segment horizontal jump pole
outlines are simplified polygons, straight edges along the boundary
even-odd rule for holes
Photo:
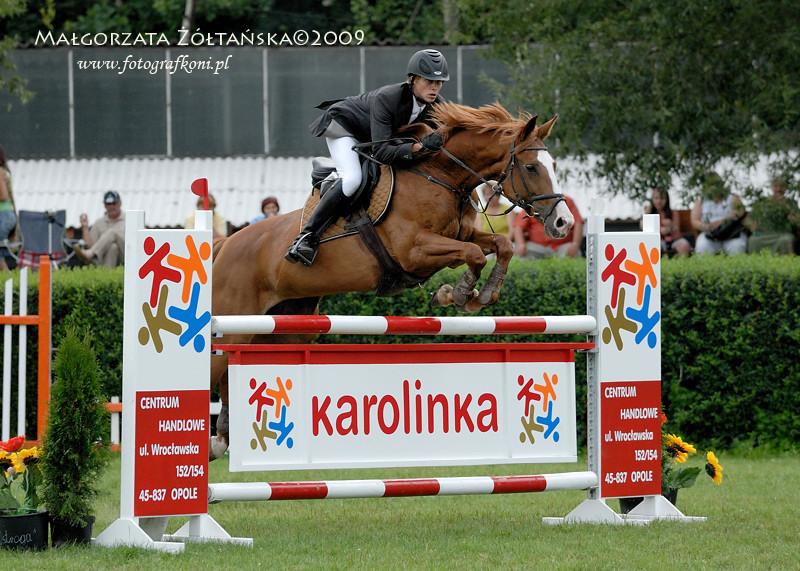
[[[231,334],[353,334],[376,335],[471,335],[532,334],[592,334],[596,329],[595,317],[586,315],[566,316],[497,316],[427,317],[311,315],[279,315],[273,316],[231,315],[212,317],[211,327],[212,335],[219,337]]]
[[[595,472],[580,472],[494,477],[456,477],[378,480],[351,480],[257,483],[223,483],[209,484],[208,502],[213,503],[228,501],[251,501],[399,497],[523,493],[564,490],[584,490],[598,485],[598,478]]]

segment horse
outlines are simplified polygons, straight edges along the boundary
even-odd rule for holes
[[[444,142],[442,149],[409,167],[396,169],[393,199],[387,215],[374,229],[388,252],[404,271],[423,281],[445,267],[468,266],[456,285],[444,285],[435,293],[432,303],[439,306],[455,305],[461,311],[474,312],[497,301],[513,251],[509,238],[475,229],[474,189],[479,183],[496,180],[495,191],[543,222],[548,235],[557,239],[566,236],[574,221],[558,190],[554,161],[544,144],[556,122],[557,115],[537,127],[537,117],[522,112],[516,119],[498,103],[475,108],[447,102],[437,105],[431,116]],[[323,243],[314,264],[308,267],[284,260],[285,252],[301,228],[301,209],[248,226],[215,246],[212,276],[212,311],[214,315],[317,314],[320,298],[337,293],[375,291],[382,279],[383,267],[357,234]],[[214,355],[211,366],[212,388],[218,386],[223,407],[217,422],[217,436],[211,439],[210,458],[220,457],[228,447],[227,356]],[[222,338],[221,343],[298,343],[307,341],[309,336],[287,335],[230,335]],[[497,262],[481,290],[474,290],[490,253],[495,253]],[[424,125],[412,128],[419,137],[432,129]],[[381,177],[390,176],[387,166],[382,166]]]

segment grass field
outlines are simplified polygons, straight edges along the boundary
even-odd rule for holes
[[[800,525],[797,514],[800,483],[800,454],[760,458],[722,455],[726,481],[718,488],[702,475],[695,488],[681,490],[677,506],[688,515],[708,515],[708,522],[696,524],[656,523],[646,527],[574,526],[551,527],[542,525],[542,516],[564,515],[585,497],[583,491],[491,496],[232,503],[211,506],[210,512],[232,535],[254,537],[254,548],[191,544],[182,555],[170,555],[125,548],[114,549],[73,547],[37,553],[0,552],[0,562],[16,569],[146,570],[155,569],[273,569],[296,568],[327,569],[419,569],[507,569],[800,569]],[[582,469],[582,465],[508,466],[465,468],[365,470],[354,472],[274,473],[263,479],[264,474],[228,474],[226,462],[212,463],[211,481],[404,477],[442,475],[471,475],[556,472]],[[119,459],[115,458],[106,472],[96,507],[95,536],[118,515]],[[170,522],[169,531],[179,528],[181,520]]]

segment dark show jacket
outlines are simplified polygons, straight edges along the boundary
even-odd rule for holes
[[[326,101],[318,105],[317,109],[323,109],[324,113],[308,127],[314,136],[322,136],[333,118],[360,142],[365,142],[391,139],[400,127],[407,125],[413,109],[413,95],[411,85],[405,81],[404,83],[386,85],[372,91],[338,100]],[[414,160],[411,149],[412,143],[395,144],[383,143],[373,147],[374,158],[385,164],[406,163]],[[432,104],[426,104],[415,121],[425,123],[434,128],[435,124],[430,120],[430,111]],[[440,95],[434,103],[440,103],[445,101]]]

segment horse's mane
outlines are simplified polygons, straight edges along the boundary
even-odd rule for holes
[[[444,102],[434,106],[431,113],[431,117],[444,137],[446,138],[455,131],[461,129],[471,131],[477,134],[496,133],[500,138],[501,142],[509,142],[530,119],[531,115],[524,112],[520,113],[519,117],[515,118],[498,102],[475,108],[450,102]]]

